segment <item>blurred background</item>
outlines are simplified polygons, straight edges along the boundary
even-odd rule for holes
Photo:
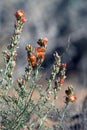
[[[62,61],[67,64],[67,78],[65,84],[65,86],[69,86],[67,85],[72,84],[75,86],[75,90],[77,97],[77,101],[74,105],[73,110],[76,114],[80,115],[82,109],[82,105],[86,96],[87,96],[87,0],[34,0],[4,0],[0,0],[0,65],[2,68],[3,64],[3,58],[1,54],[2,50],[6,48],[10,41],[10,37],[12,34],[14,30],[14,23],[15,19],[14,14],[18,9],[21,9],[25,11],[26,18],[28,19],[27,23],[24,25],[22,34],[21,35],[20,43],[20,47],[18,50],[18,56],[16,70],[14,76],[15,79],[18,75],[18,77],[22,74],[24,73],[24,68],[27,64],[26,56],[25,45],[30,44],[35,47],[37,46],[36,43],[37,39],[41,38],[42,37],[46,37],[49,39],[46,56],[43,66],[45,71],[43,71],[44,75],[44,83],[46,78],[48,77],[48,72],[49,72],[54,61],[53,58],[53,54],[56,50],[62,57]]]

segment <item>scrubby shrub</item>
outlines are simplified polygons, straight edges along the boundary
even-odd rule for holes
[[[25,68],[25,73],[22,77],[18,78],[16,84],[13,80],[13,77],[14,69],[16,65],[17,51],[18,46],[19,48],[19,43],[18,41],[20,37],[21,31],[22,33],[22,28],[24,24],[27,20],[25,17],[24,13],[22,10],[18,10],[15,14],[16,20],[14,27],[14,32],[12,36],[11,37],[11,43],[7,46],[7,50],[3,50],[4,64],[5,65],[4,69],[0,69],[0,73],[1,77],[0,82],[0,88],[3,92],[0,96],[1,107],[0,112],[1,120],[1,124],[0,129],[3,130],[50,130],[55,129],[59,130],[63,128],[62,124],[68,106],[72,101],[72,103],[76,101],[76,97],[74,94],[73,87],[69,86],[67,90],[65,90],[65,105],[63,109],[61,110],[55,106],[55,102],[57,99],[58,92],[60,92],[62,88],[62,86],[66,77],[66,63],[62,63],[61,58],[58,54],[59,53],[55,52],[54,57],[55,62],[54,63],[52,67],[52,71],[48,80],[47,81],[47,85],[43,90],[43,84],[39,83],[38,81],[41,77],[39,72],[41,68],[41,65],[44,60],[47,47],[48,38],[41,38],[37,40],[38,47],[34,48],[33,49],[32,45],[26,45],[25,49],[27,53],[27,65]],[[50,121],[52,117],[50,113],[52,111],[56,111],[59,119],[58,122],[55,123],[52,128],[46,124],[48,118]],[[36,90],[38,93],[37,100],[33,99],[34,93]],[[15,94],[11,95],[10,96],[10,92],[13,88]]]

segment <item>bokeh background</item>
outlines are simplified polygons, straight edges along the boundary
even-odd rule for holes
[[[10,37],[13,32],[14,28],[14,20],[15,22],[14,12],[19,9],[21,9],[25,11],[26,17],[28,20],[26,24],[24,25],[23,30],[20,41],[20,47],[18,50],[18,56],[16,70],[14,76],[14,78],[24,73],[24,68],[27,64],[26,56],[25,47],[28,43],[35,47],[37,46],[36,43],[37,39],[43,37],[48,37],[49,40],[47,50],[45,61],[44,60],[43,67],[44,67],[43,76],[44,81],[45,83],[45,79],[49,76],[48,73],[50,70],[54,60],[53,59],[53,54],[56,50],[61,56],[62,54],[62,61],[67,63],[67,78],[65,83],[65,87],[69,85],[69,84],[73,84],[75,86],[75,90],[77,97],[77,101],[72,108],[75,114],[80,115],[85,97],[87,96],[87,0],[0,0],[0,64],[1,68],[3,65],[3,58],[1,53],[3,49],[5,49],[7,45],[8,45],[10,41]],[[80,130],[79,128],[78,126],[78,130]]]

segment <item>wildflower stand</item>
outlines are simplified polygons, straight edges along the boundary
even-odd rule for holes
[[[54,129],[46,125],[46,119],[51,117],[49,117],[50,110],[51,111],[57,109],[59,109],[55,107],[55,100],[57,100],[57,97],[58,93],[62,88],[62,86],[66,77],[65,73],[66,69],[66,64],[61,62],[61,57],[57,54],[59,53],[55,52],[54,57],[55,61],[53,65],[49,80],[47,82],[47,86],[43,91],[43,87],[42,85],[38,83],[39,72],[41,65],[44,60],[47,46],[48,39],[46,38],[40,38],[36,43],[40,46],[34,49],[31,45],[27,45],[25,48],[27,52],[27,58],[28,64],[26,68],[25,66],[25,73],[22,77],[17,79],[17,81],[16,86],[12,79],[14,70],[16,64],[17,50],[19,44],[18,41],[20,37],[20,35],[22,31],[23,24],[27,21],[25,17],[24,13],[22,10],[18,10],[15,14],[16,20],[16,22],[14,26],[15,29],[13,34],[11,37],[11,43],[8,45],[7,50],[3,51],[4,61],[5,65],[5,69],[1,69],[0,72],[2,78],[0,82],[0,86],[3,91],[5,90],[5,92],[0,96],[2,105],[0,111],[0,116],[2,117],[0,129],[3,130],[52,130]],[[55,125],[55,129],[60,130],[61,127],[62,129],[62,123],[68,106],[70,102],[74,102],[76,101],[76,97],[74,94],[73,87],[69,86],[67,90],[65,92],[66,96],[65,97],[65,108],[61,116],[61,119]],[[34,93],[37,89],[38,93],[38,100],[34,101],[32,97],[33,97]],[[9,93],[11,89],[14,89],[15,93],[14,95],[10,95]],[[52,95],[53,96],[53,100],[52,102],[50,96]]]

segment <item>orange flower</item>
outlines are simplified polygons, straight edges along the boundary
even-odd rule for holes
[[[24,24],[27,20],[25,17],[22,17],[21,20]]]
[[[44,54],[42,53],[38,53],[37,56],[42,62],[44,59]]]
[[[31,65],[33,68],[36,64],[36,62],[32,62]]]
[[[31,65],[32,66],[34,67],[36,63],[36,55],[34,54],[29,54],[28,57],[28,61]]]
[[[71,102],[75,102],[77,99],[75,95],[74,94],[70,94],[69,97],[68,97]]]
[[[62,84],[64,83],[64,79],[60,79],[59,83]]]
[[[66,68],[66,63],[64,63],[60,66],[62,66],[62,68]]]
[[[18,10],[18,12],[17,10],[15,14],[14,14],[16,18],[20,18],[24,17],[24,11],[20,10]]]
[[[44,48],[40,47],[36,48],[37,55],[39,53],[45,54],[46,50]]]
[[[28,56],[28,60],[31,62],[36,62],[36,55],[35,54],[31,54],[29,55]]]
[[[37,56],[42,62],[44,59],[44,55],[46,51],[45,48],[39,47],[37,49],[36,47]]]

